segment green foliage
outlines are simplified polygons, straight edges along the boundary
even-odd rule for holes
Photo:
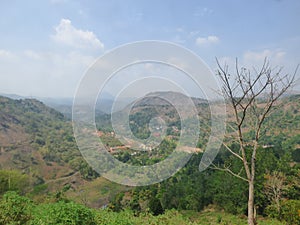
[[[184,217],[182,214],[175,210],[169,210],[164,214],[163,214],[156,216],[147,213],[136,216],[133,212],[129,210],[125,210],[118,213],[109,211],[110,210],[101,210],[97,212],[96,218],[97,224],[102,225],[158,225],[190,225],[194,224],[189,219]]]
[[[32,215],[31,212],[33,208],[33,206],[31,202],[28,198],[20,196],[15,192],[9,192],[5,193],[0,204],[0,224],[3,225],[14,224],[18,224],[22,225],[25,224],[32,219]]]
[[[245,214],[247,207],[247,183],[244,181],[230,175],[224,172],[216,171],[211,178],[212,179],[209,185],[209,190],[207,190],[212,196],[213,203],[217,205],[226,211],[235,214]]]
[[[33,195],[38,195],[38,194],[43,192],[43,191],[47,190],[48,185],[46,184],[42,184],[34,186],[34,188],[32,192],[30,193]]]
[[[163,210],[171,209],[186,210],[194,210],[199,211],[210,204],[214,204],[228,212],[235,214],[246,214],[247,208],[247,199],[248,195],[247,182],[243,181],[224,172],[215,170],[210,170],[200,173],[198,167],[202,154],[197,154],[192,156],[188,164],[172,177],[162,182],[158,185],[154,185],[136,188],[134,192],[127,194],[125,202],[123,199],[124,195],[119,198],[118,203],[113,205],[119,210],[127,208],[137,211],[140,205],[140,212],[147,212],[147,208],[151,211],[155,204],[152,205],[154,199],[160,202]],[[281,150],[274,146],[269,148],[258,148],[257,160],[255,190],[255,202],[258,214],[264,215],[272,213],[272,205],[264,192],[265,174],[269,171],[280,170],[287,178],[288,185],[285,189],[283,197],[293,198],[297,198],[299,191],[297,179],[299,169],[290,166],[290,159],[287,154],[283,153],[278,154]],[[231,165],[231,169],[242,176],[246,174],[240,172],[243,167],[242,162],[236,160],[226,151],[221,151],[215,160],[215,163],[221,165]],[[128,157],[127,162],[133,159],[127,153]],[[132,202],[131,204],[125,203],[129,198]],[[144,195],[145,191],[149,191],[150,195]],[[146,204],[148,207],[142,207]]]
[[[281,213],[280,217],[287,222],[289,223],[287,224],[300,224],[300,200],[287,200],[282,203]]]
[[[29,184],[29,180],[28,175],[22,173],[16,170],[0,170],[0,194],[2,194],[6,192],[7,191],[13,191],[24,192],[28,186]]]
[[[280,212],[278,212],[278,209],[276,205],[274,204],[270,204],[265,208],[265,212],[267,216],[273,218],[278,218],[279,220],[280,216]]]
[[[15,130],[17,131],[15,139],[26,139],[27,148],[39,151],[46,163],[55,162],[61,165],[68,164],[75,170],[79,170],[84,178],[90,179],[98,176],[98,174],[94,172],[93,173],[88,165],[83,159],[77,147],[73,134],[71,122],[66,119],[62,114],[46,106],[42,102],[32,99],[14,100],[0,96],[0,119],[1,117],[0,132],[3,124],[8,129]],[[23,146],[13,142],[11,148],[15,150],[13,159],[15,164],[21,164],[23,169],[31,166],[32,162],[30,158],[26,159],[25,154],[21,154]],[[41,162],[35,162],[36,165]]]
[[[102,131],[105,132],[112,132],[113,130],[111,123],[111,116],[110,114],[96,113],[95,118],[96,125],[97,129]]]
[[[156,216],[164,213],[164,209],[162,207],[161,203],[159,199],[155,197],[152,197],[149,202],[149,208],[151,213]]]
[[[105,210],[99,210],[96,215],[95,219],[97,224],[102,225],[130,225],[134,224],[134,216],[132,212],[127,210],[126,211],[116,212],[112,212],[108,210],[104,209]]]
[[[76,225],[97,225],[95,224],[104,225],[178,225],[215,224],[246,224],[246,219],[222,212],[217,212],[209,211],[201,213],[189,210],[190,211],[165,210],[165,213],[155,216],[152,214],[147,212],[141,213],[137,215],[134,211],[126,209],[118,212],[114,212],[109,209],[94,210],[73,202],[67,202],[61,201],[53,203],[45,203],[37,205],[32,203],[28,198],[20,196],[14,192],[7,192],[0,203],[0,225],[5,225],[9,224],[20,225],[26,224],[31,225],[54,225],[58,224],[63,225],[67,224]],[[277,221],[264,219],[257,224],[266,225],[277,225],[282,224]],[[294,203],[290,203],[286,205],[288,210],[297,208],[299,205],[294,206]],[[287,220],[293,222],[295,220]],[[289,223],[293,225],[297,223]]]
[[[59,224],[63,225],[66,224],[87,225],[91,225],[95,224],[94,218],[95,216],[95,211],[84,206],[76,203],[70,202],[64,202],[62,201],[54,203],[35,205],[27,198],[19,195],[15,192],[8,192],[4,194],[4,195],[0,204],[0,225],[15,224],[19,224],[21,225],[25,224],[42,225],[46,224],[53,225]]]
[[[300,163],[300,148],[297,149],[292,152],[292,159],[296,162]]]
[[[30,224],[43,225],[41,224],[56,225],[60,224],[62,225],[66,224],[81,225],[91,225],[96,224],[94,219],[95,215],[94,210],[88,208],[82,205],[72,202],[65,202],[61,201],[56,203],[42,204],[35,208],[34,213],[34,218]]]
[[[122,204],[121,202],[124,196],[124,193],[119,193],[117,194],[112,198],[110,203],[109,206],[110,209],[115,212],[120,212],[122,209]]]

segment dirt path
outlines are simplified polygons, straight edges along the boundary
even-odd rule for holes
[[[69,174],[69,175],[61,177],[55,179],[51,179],[46,181],[45,184],[50,184],[48,183],[56,182],[68,179],[81,173],[78,171],[77,172]]]

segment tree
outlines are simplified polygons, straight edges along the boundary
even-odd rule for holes
[[[276,105],[279,98],[293,85],[298,66],[293,75],[287,74],[283,76],[282,68],[272,68],[266,58],[260,70],[253,69],[253,72],[243,67],[239,68],[238,62],[236,59],[236,65],[234,76],[229,72],[228,65],[221,66],[217,59],[218,68],[217,73],[221,80],[222,84],[222,90],[229,107],[228,115],[232,115],[229,119],[228,126],[235,132],[230,132],[223,143],[224,147],[230,152],[232,156],[241,161],[243,165],[240,171],[232,170],[231,165],[225,165],[221,167],[213,164],[213,168],[227,172],[234,176],[247,182],[248,184],[248,224],[252,225],[256,224],[255,219],[254,188],[256,168],[256,157],[262,132],[266,128],[264,122]],[[236,143],[239,147],[232,149],[228,143]]]
[[[23,193],[24,193],[26,189],[28,189],[29,182],[29,178],[28,175],[22,173],[16,170],[0,170],[0,194],[2,194],[6,192],[7,191],[17,191]]]
[[[276,208],[276,212],[278,216],[280,213],[281,206],[280,203],[283,193],[284,189],[286,189],[286,183],[285,185],[286,179],[285,175],[282,172],[274,171],[271,173],[267,173],[265,177],[266,179],[264,190],[264,191],[272,205],[273,206]]]
[[[152,197],[149,202],[149,208],[151,213],[156,216],[164,213],[164,210],[159,199],[155,197]]]

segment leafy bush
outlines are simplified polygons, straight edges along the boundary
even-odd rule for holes
[[[292,152],[292,159],[296,162],[300,162],[300,148],[297,149]]]
[[[56,225],[60,224],[62,225],[66,224],[81,225],[92,225],[96,224],[94,219],[95,215],[94,211],[82,205],[75,203],[71,202],[65,203],[67,202],[59,201],[61,202],[46,204],[42,204],[35,208],[34,214],[34,218],[31,222],[31,224],[38,225],[46,224],[51,225]]]
[[[133,212],[127,210],[118,212],[113,212],[109,210],[105,209],[103,210],[99,210],[96,215],[96,219],[97,224],[102,225],[108,224],[111,225],[128,225],[137,224],[132,220],[134,220],[134,216]]]
[[[276,205],[275,204],[271,204],[267,206],[265,210],[266,215],[269,217],[274,218],[278,218],[276,219],[280,218],[280,212],[279,214],[278,209]]]
[[[140,214],[139,216],[135,216],[133,211],[127,210],[121,211],[117,213],[118,212],[113,212],[109,210],[105,209],[106,210],[100,210],[97,212],[96,219],[97,224],[102,225],[158,225],[176,225],[180,224],[184,225],[193,224],[179,212],[175,210],[170,210],[163,214],[157,216],[147,213]]]
[[[153,215],[159,215],[164,213],[164,209],[162,207],[160,200],[154,197],[150,199],[149,204],[149,208],[150,210]]]
[[[300,224],[300,200],[288,200],[284,202],[283,201],[281,212],[281,218],[286,221],[289,223],[287,224]]]
[[[29,181],[28,175],[22,173],[16,170],[0,170],[0,194],[2,194],[6,192],[6,191],[10,191],[25,192],[26,188],[28,187]]]
[[[25,224],[32,218],[31,211],[33,207],[33,205],[29,199],[25,197],[19,195],[15,192],[9,192],[5,193],[1,202],[0,203],[0,223],[1,225],[14,224]]]

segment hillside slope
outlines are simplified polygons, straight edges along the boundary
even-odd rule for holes
[[[5,97],[0,97],[0,161],[1,169],[18,169],[34,178],[34,183],[59,178],[71,174],[80,169],[80,165],[84,163],[78,150],[74,139],[72,135],[72,128],[70,122],[67,121],[62,114],[44,105],[42,102],[32,99],[13,100]]]

